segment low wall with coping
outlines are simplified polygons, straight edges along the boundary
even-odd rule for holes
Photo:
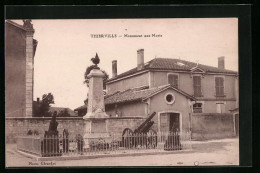
[[[39,117],[23,118],[25,117],[19,118],[11,117],[6,119],[5,125],[6,143],[15,143],[16,141],[16,137],[18,136],[22,136],[26,135],[29,130],[33,130],[31,131],[37,130],[40,136],[44,136],[44,132],[48,130],[50,121],[51,121],[51,117]],[[108,132],[117,133],[122,134],[122,133],[125,128],[129,128],[133,130],[141,124],[144,120],[142,117],[118,117],[114,118],[109,118],[107,121],[107,126]],[[58,128],[59,134],[62,134],[64,129],[68,129],[70,137],[71,136],[75,136],[79,134],[83,135],[84,131],[84,121],[82,117],[57,117],[57,122],[59,123]]]
[[[193,114],[192,117],[192,139],[197,140],[202,140],[215,139],[231,137],[235,136],[234,129],[234,123],[233,114],[229,114],[227,113],[223,114],[213,113],[207,113],[203,114]]]
[[[220,138],[232,137],[235,135],[234,130],[234,120],[232,114],[208,114],[193,114],[191,122],[192,134],[192,139],[197,140],[217,139]],[[17,136],[22,136],[26,135],[29,130],[38,130],[39,135],[43,136],[44,132],[48,130],[51,117],[41,117],[23,118],[19,118],[11,117],[6,119],[5,125],[6,133],[6,143],[14,143]],[[108,132],[121,134],[125,128],[129,128],[133,130],[137,128],[141,123],[145,121],[145,118],[141,117],[113,117],[108,119],[107,120],[107,126]],[[84,129],[84,120],[80,117],[57,117],[58,127],[59,134],[62,134],[64,129],[68,129],[69,135],[73,137],[80,133],[83,137]]]

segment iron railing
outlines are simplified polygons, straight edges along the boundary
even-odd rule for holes
[[[22,151],[43,157],[65,156],[80,155],[99,155],[108,154],[131,153],[154,152],[167,151],[180,150],[184,150],[191,149],[191,137],[190,133],[179,133],[160,132],[153,134],[142,134],[138,133],[134,134],[124,134],[122,137],[122,134],[111,134],[107,135],[97,134],[92,137],[83,138],[80,134],[75,137],[51,136],[39,137],[41,136],[21,136],[17,138],[17,149]]]

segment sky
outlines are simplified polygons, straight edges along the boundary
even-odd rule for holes
[[[31,20],[35,30],[34,37],[38,42],[34,60],[34,100],[46,93],[53,93],[55,104],[51,106],[64,107],[68,107],[74,109],[84,104],[88,90],[87,86],[83,83],[85,70],[89,66],[93,63],[89,60],[98,53],[100,60],[99,67],[107,72],[111,78],[112,74],[112,61],[117,59],[117,69],[119,74],[137,66],[137,49],[144,49],[144,61],[146,62],[156,57],[169,58],[178,58],[189,61],[217,67],[218,61],[218,57],[225,56],[225,68],[231,70],[238,71],[238,22],[237,18],[177,18],[173,19],[110,19],[54,20]],[[94,38],[90,36],[94,34],[116,34],[117,38]],[[135,35],[150,35],[151,37],[124,37],[124,34]],[[17,23],[22,24],[22,20],[12,20]],[[152,34],[161,35],[161,37],[153,37]]]

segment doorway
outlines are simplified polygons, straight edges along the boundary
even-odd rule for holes
[[[180,124],[180,113],[161,113],[159,117],[160,117],[159,120],[160,121],[159,126],[159,131],[164,132],[178,132],[176,131],[180,132],[181,129]]]
[[[169,131],[172,132],[179,132],[180,130],[179,115],[180,114],[174,113],[170,113],[169,116]]]

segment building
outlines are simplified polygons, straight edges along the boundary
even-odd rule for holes
[[[170,84],[176,88],[189,94],[195,97],[197,101],[193,103],[193,113],[228,113],[230,109],[237,107],[238,97],[238,74],[237,72],[225,69],[225,57],[218,57],[218,68],[190,62],[178,59],[156,58],[144,64],[144,50],[138,50],[137,61],[137,67],[119,75],[113,72],[113,77],[107,81],[107,92],[109,95],[118,91],[123,91],[132,88],[145,86],[149,88],[159,87],[160,86]],[[113,63],[116,64],[115,60]]]
[[[192,115],[200,113],[216,114],[220,113],[225,114],[238,106],[238,72],[225,69],[225,57],[218,57],[218,67],[214,67],[191,62],[179,59],[160,58],[156,58],[144,64],[144,49],[137,50],[137,67],[129,70],[121,74],[117,75],[117,60],[112,61],[112,77],[106,83],[107,94],[105,98],[106,113],[112,117],[146,117],[155,111],[157,115],[152,119],[155,123],[153,126],[154,130],[161,131],[173,130],[186,131],[190,131]],[[86,106],[82,106],[81,108],[77,108],[77,110],[86,110]]]
[[[33,40],[34,30],[32,23],[31,25],[31,20],[23,20],[24,24],[20,25],[16,23],[6,19],[5,26],[5,99],[6,102],[5,107],[6,113],[6,117],[32,117],[33,93],[33,78],[34,58],[38,41],[34,39]]]

